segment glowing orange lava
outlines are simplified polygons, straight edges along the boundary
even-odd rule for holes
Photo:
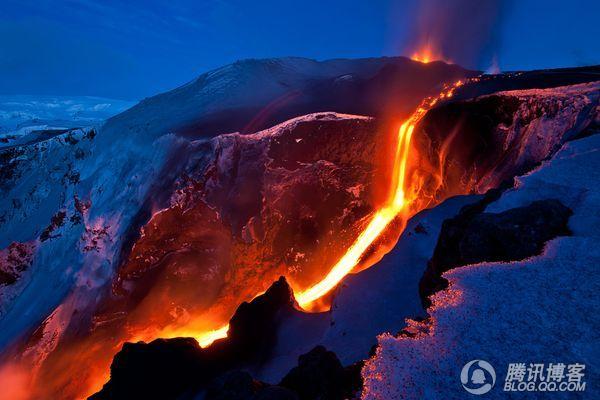
[[[431,108],[441,100],[446,99],[452,96],[456,88],[462,85],[463,81],[458,81],[452,85],[445,88],[438,96],[426,98],[411,116],[400,126],[396,143],[396,149],[393,166],[392,180],[390,184],[390,196],[384,205],[372,215],[369,223],[346,252],[323,279],[309,288],[294,296],[301,307],[306,309],[314,302],[328,293],[348,274],[357,266],[365,253],[394,219],[412,202],[418,197],[418,184],[407,185],[406,178],[406,173],[410,152],[412,135],[415,127],[425,114]],[[203,347],[209,345],[214,341],[227,336],[228,325],[221,328],[193,335]]]
[[[440,51],[436,50],[434,46],[430,44],[425,44],[412,54],[411,57],[412,60],[424,63],[429,63],[435,61],[443,61],[449,63],[451,62],[444,57],[443,57]]]

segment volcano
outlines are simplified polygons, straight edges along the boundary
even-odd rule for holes
[[[441,62],[422,63],[400,58],[318,61],[296,58],[241,61],[205,74],[175,90],[152,97],[95,127],[71,128],[25,142],[0,144],[0,343],[2,353],[0,378],[28,386],[32,398],[282,399],[422,398],[425,380],[436,375],[425,361],[446,369],[464,363],[450,342],[470,343],[497,366],[510,361],[511,351],[491,356],[494,346],[513,347],[528,328],[536,332],[545,325],[545,342],[571,343],[560,326],[578,323],[579,336],[561,354],[593,365],[585,343],[597,321],[573,321],[590,300],[597,279],[592,270],[593,251],[580,262],[568,258],[576,249],[597,244],[593,233],[600,90],[600,67],[592,67],[486,75]],[[521,327],[510,335],[501,329],[508,315],[522,314]],[[535,310],[522,310],[512,292],[545,306]],[[529,355],[549,359],[556,353],[541,348]],[[568,293],[548,283],[549,277],[574,290]],[[470,321],[465,315],[481,319],[475,328]],[[554,293],[553,299],[542,299],[543,291]],[[490,339],[485,343],[476,342],[477,334]],[[494,296],[503,298],[503,305],[494,305]]]

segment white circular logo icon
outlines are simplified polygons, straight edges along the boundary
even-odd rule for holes
[[[473,360],[465,364],[462,369],[460,377],[463,388],[468,392],[475,395],[481,395],[490,391],[496,382],[496,376],[494,368],[487,361],[481,360]]]

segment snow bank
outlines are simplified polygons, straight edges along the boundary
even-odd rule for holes
[[[487,360],[495,369],[498,380],[486,398],[507,398],[503,385],[509,363],[585,363],[586,398],[598,396],[598,359],[600,318],[597,313],[600,285],[597,268],[600,263],[600,242],[597,229],[600,224],[600,214],[597,208],[600,198],[600,136],[596,135],[566,144],[555,156],[536,171],[522,178],[517,188],[506,193],[496,202],[491,204],[486,211],[496,212],[527,204],[536,200],[556,198],[573,209],[574,215],[569,222],[574,236],[558,238],[550,242],[541,256],[514,263],[484,263],[452,270],[444,275],[451,283],[448,289],[434,296],[432,308],[428,309],[433,321],[429,331],[414,338],[381,334],[376,355],[368,361],[363,371],[365,382],[363,399],[456,399],[470,396],[461,386],[460,375],[462,367],[472,359]],[[552,398],[572,398],[573,393],[551,393]],[[535,393],[511,393],[515,398],[533,398]]]

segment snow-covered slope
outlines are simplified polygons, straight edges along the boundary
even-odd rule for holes
[[[152,137],[171,132],[194,138],[204,138],[227,132],[238,131],[244,133],[255,132],[295,117],[319,111],[334,111],[343,113],[376,116],[392,105],[395,117],[411,111],[423,97],[437,92],[443,82],[450,82],[477,74],[457,66],[438,62],[425,65],[403,57],[393,57],[354,59],[339,59],[323,61],[294,57],[272,59],[257,59],[243,60],[203,74],[189,83],[171,91],[145,99],[134,107],[108,121],[107,130],[120,129],[129,134],[141,134]]]
[[[453,101],[433,109],[425,116],[416,133],[414,142],[421,157],[416,167],[425,171],[439,169],[444,185],[439,189],[443,195],[471,192],[482,193],[530,170],[559,149],[564,142],[573,138],[600,124],[600,81],[554,88],[504,91],[467,100]],[[439,176],[431,175],[434,185]]]
[[[65,129],[77,127],[87,127],[99,124],[103,121],[125,110],[135,104],[135,102],[87,96],[58,96],[36,95],[0,95],[0,147],[20,144],[35,140],[37,131],[43,131]]]
[[[487,207],[487,212],[499,212],[527,205],[536,200],[557,199],[574,211],[569,223],[573,236],[558,238],[549,242],[542,255],[518,262],[478,264],[453,270],[443,275],[451,282],[448,289],[435,295],[429,312],[433,321],[427,332],[414,337],[384,334],[379,337],[379,345],[376,355],[369,360],[363,372],[365,383],[363,399],[462,399],[469,395],[461,386],[460,375],[463,365],[474,359],[486,360],[496,369],[496,384],[485,398],[506,398],[508,394],[503,389],[509,363],[557,363],[586,365],[584,381],[588,382],[583,398],[597,398],[599,389],[598,356],[600,319],[597,312],[600,287],[598,273],[600,240],[597,228],[600,224],[598,209],[600,197],[600,134],[564,144],[561,151],[535,171],[519,179],[517,187],[507,192],[497,201]],[[514,398],[535,398],[549,393],[510,393]],[[552,398],[572,398],[577,394],[566,392],[551,393]]]
[[[300,59],[243,61],[203,75],[182,88],[152,98],[113,118],[101,127],[53,131],[41,140],[26,141],[0,149],[0,352],[27,342],[27,351],[18,347],[24,359],[44,360],[64,338],[67,345],[83,343],[60,336],[65,332],[88,337],[83,326],[95,328],[124,318],[122,313],[111,314],[111,304],[103,303],[104,295],[115,289],[131,290],[136,276],[118,276],[116,267],[123,266],[142,230],[157,210],[168,209],[177,198],[176,183],[188,173],[203,174],[206,161],[214,161],[214,175],[201,176],[209,185],[202,192],[190,185],[191,197],[214,194],[210,220],[242,243],[238,256],[251,255],[247,247],[262,240],[259,227],[248,212],[247,199],[256,199],[257,188],[273,193],[273,214],[284,224],[295,216],[318,214],[305,206],[311,200],[317,211],[326,190],[334,190],[337,198],[365,205],[364,193],[348,179],[337,186],[334,180],[322,179],[322,171],[331,171],[329,178],[357,172],[351,165],[341,168],[342,162],[324,160],[321,151],[328,148],[340,160],[347,156],[345,146],[354,146],[356,152],[371,153],[364,144],[376,120],[329,113],[325,122],[348,121],[368,128],[357,141],[342,141],[333,134],[330,143],[320,143],[324,130],[306,129],[303,136],[275,137],[270,130],[251,139],[242,134],[225,134],[224,127],[245,126],[251,121],[250,131],[273,120],[341,104],[373,109],[369,96],[357,96],[362,93],[378,94],[377,88],[388,87],[388,68],[416,70],[432,78],[410,93],[424,94],[437,88],[441,81],[466,74],[465,70],[440,63],[426,66],[404,59],[318,62]],[[545,128],[562,129],[551,137],[560,143],[574,127],[583,131],[582,119],[589,122],[589,110],[580,104],[591,97],[580,88],[568,96],[579,96],[576,105],[548,113],[543,109],[537,119],[567,118],[568,124],[535,123],[535,129],[528,130],[528,138],[542,141]],[[53,390],[82,389],[59,355],[53,355]],[[339,309],[326,342],[332,347],[356,317],[351,311]],[[388,318],[374,318],[372,326],[352,331],[356,336],[392,328],[404,315],[400,312]],[[279,160],[264,168],[265,152],[269,134],[281,142]],[[372,338],[340,338],[339,343],[356,344],[356,353],[340,354],[346,362],[364,353]],[[325,226],[343,227],[346,211],[333,202]],[[297,186],[306,187],[311,197],[299,206],[286,202],[279,208],[286,196],[294,200],[293,189]],[[314,224],[303,221],[279,236],[294,242],[297,232],[314,232]],[[560,104],[551,97],[535,101],[537,94],[526,94],[522,114],[540,104]],[[408,285],[414,294],[416,273],[405,278],[390,275],[389,280]],[[154,297],[142,291],[123,307],[145,298],[154,298],[167,308],[170,304],[159,295]],[[406,300],[410,290],[394,299],[406,302],[407,313],[417,309],[417,297]],[[365,307],[385,308],[385,301],[365,295]],[[273,187],[258,185],[252,180],[266,171]],[[360,309],[342,289],[338,302]],[[94,320],[97,305],[106,305],[107,318]],[[302,258],[302,251],[289,252],[290,266]],[[170,317],[186,321],[185,309],[177,308]],[[245,270],[252,278],[258,263],[250,259]],[[174,266],[175,275],[184,282],[187,270]],[[279,110],[280,101],[286,104],[285,112],[270,114],[271,105]],[[71,352],[84,359],[90,346]],[[107,360],[114,350],[96,346]],[[86,365],[85,372],[98,378],[107,368],[98,373]],[[177,254],[187,245],[185,240],[167,256]],[[192,137],[206,136],[214,139],[191,140],[186,132],[193,132]],[[155,271],[155,263],[133,272]],[[308,137],[315,142],[314,148],[303,149]],[[253,203],[260,212],[264,200],[260,197]],[[195,280],[189,286],[189,293],[198,293]],[[348,293],[362,284],[349,281]],[[289,100],[287,96],[299,90],[302,96]],[[362,154],[364,165],[371,161],[371,154]],[[529,128],[514,125],[515,135]],[[400,83],[418,79],[407,74]],[[276,258],[275,268],[288,268]],[[295,127],[302,118],[281,127]],[[156,281],[165,288],[174,281]],[[206,229],[206,220],[199,219],[197,225]],[[144,326],[146,313],[136,320]],[[139,261],[153,253],[139,253]],[[59,383],[59,371],[66,380]],[[426,253],[417,253],[422,262]],[[230,291],[238,295],[235,285]],[[192,269],[195,275],[204,272]]]
[[[222,134],[223,121],[233,121],[241,110],[252,104],[256,106],[248,115],[254,116],[268,104],[279,101],[281,96],[299,89],[302,93],[325,80],[334,80],[349,73],[358,80],[371,76],[387,65],[406,66],[405,72],[417,71],[430,77],[421,90],[432,90],[443,81],[467,73],[461,68],[440,63],[427,67],[404,58],[395,59],[334,60],[325,62],[294,58],[267,60],[246,60],[206,73],[187,85],[149,99],[111,119],[100,127],[76,129],[47,129],[58,125],[44,123],[44,133],[24,129],[21,136],[9,139],[0,150],[0,249],[9,253],[12,242],[37,250],[24,264],[7,263],[5,269],[19,275],[11,285],[0,285],[3,300],[0,309],[0,349],[49,315],[76,287],[80,292],[71,309],[86,308],[95,289],[110,280],[122,251],[127,252],[130,242],[155,209],[164,207],[171,194],[171,184],[187,160],[190,141],[170,133],[174,128],[191,123],[206,123],[216,129],[207,131],[207,137]],[[117,110],[96,99],[82,99],[73,103],[68,99],[47,98],[43,101],[6,98],[7,120],[23,121],[29,118],[48,118],[75,121],[94,117],[93,110],[111,112]],[[317,107],[314,102],[296,103],[288,109],[289,113],[300,114]],[[218,115],[219,123],[211,125],[213,115]],[[310,98],[319,99],[314,91]]]
[[[13,243],[35,243],[37,249],[30,265],[16,283],[1,287],[3,300],[1,320],[0,347],[49,314],[75,288],[87,288],[91,290],[104,283],[111,274],[121,246],[131,228],[132,222],[146,200],[148,192],[163,169],[169,155],[176,145],[175,137],[167,136],[151,141],[128,137],[116,137],[99,134],[93,128],[72,130],[31,145],[11,147],[1,151],[0,174],[1,178],[0,219],[1,229],[0,248],[4,249]]]
[[[600,82],[539,90],[525,90],[509,91],[444,105],[427,115],[416,137],[421,154],[429,154],[435,162],[445,138],[454,136],[445,161],[444,179],[447,183],[438,194],[443,198],[453,194],[469,192],[482,193],[534,167],[557,151],[565,141],[594,129],[599,113]],[[257,377],[268,382],[276,382],[295,362],[297,357],[319,344],[335,352],[343,363],[350,364],[365,358],[375,341],[375,336],[386,331],[396,333],[404,327],[404,318],[425,317],[419,293],[419,283],[432,256],[443,220],[454,216],[463,205],[474,202],[477,196],[470,196],[451,199],[431,210],[424,211],[412,219],[393,250],[372,268],[346,278],[336,293],[330,314],[326,317],[291,316],[282,326],[279,340],[272,361],[257,371]],[[312,330],[310,336],[293,333]],[[319,320],[329,318],[329,326],[323,325]],[[482,126],[477,122],[485,118],[486,124]],[[495,108],[490,111],[490,100]]]
[[[319,344],[336,353],[343,365],[349,365],[367,358],[372,348],[377,343],[376,336],[383,332],[396,332],[403,327],[405,319],[425,316],[419,295],[419,282],[425,270],[427,261],[431,256],[443,221],[453,216],[464,206],[476,201],[480,195],[454,197],[433,209],[424,211],[411,219],[394,249],[373,267],[345,278],[336,293],[330,312],[317,314],[296,313],[284,318],[279,329],[277,344],[269,361],[257,368],[255,374],[256,378],[271,383],[277,383],[295,364],[299,356],[306,353]]]

